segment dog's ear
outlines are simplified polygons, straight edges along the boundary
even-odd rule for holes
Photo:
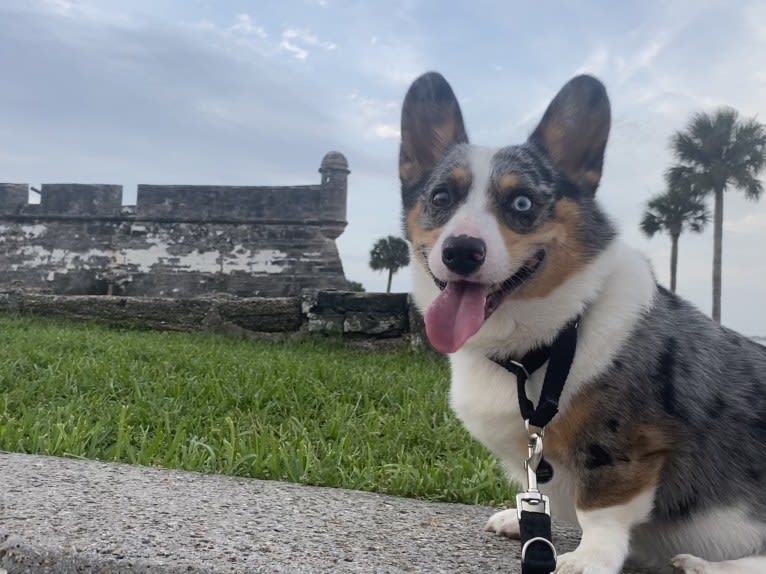
[[[530,137],[530,141],[543,148],[555,165],[572,180],[588,192],[595,193],[601,179],[604,154],[611,122],[610,104],[604,85],[594,77],[586,75],[580,75],[569,81],[559,92],[548,107],[540,123]]]
[[[416,79],[409,89],[404,100],[401,121],[401,141],[399,161],[399,173],[404,188],[419,183],[423,176],[432,170],[454,144],[468,142],[460,108],[452,89],[443,76],[436,72],[429,72]]]

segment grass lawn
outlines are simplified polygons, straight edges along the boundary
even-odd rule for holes
[[[200,334],[151,332],[0,314],[0,450],[98,459],[367,490],[444,501],[501,504],[511,500],[513,492],[504,480],[498,463],[463,430],[447,406],[448,368],[445,360],[411,352],[364,352],[327,340],[295,343],[260,342]]]

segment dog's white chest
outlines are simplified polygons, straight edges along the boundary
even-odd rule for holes
[[[526,434],[523,421],[519,412],[515,377],[483,358],[466,351],[451,356],[452,380],[450,394],[451,404],[457,415],[471,433],[497,456],[503,461],[518,460],[521,464],[524,455],[523,446]]]

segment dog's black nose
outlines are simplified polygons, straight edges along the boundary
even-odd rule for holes
[[[442,249],[442,260],[449,270],[460,275],[467,276],[473,273],[483,264],[486,254],[486,245],[483,240],[465,235],[451,236],[444,241]]]

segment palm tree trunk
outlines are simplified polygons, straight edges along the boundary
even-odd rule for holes
[[[392,277],[393,273],[393,269],[389,269],[388,279],[387,286],[387,293],[390,293],[391,289]]]
[[[678,252],[679,234],[671,234],[671,240],[672,244],[670,266],[670,282],[671,290],[674,294],[676,291],[676,280],[677,274]]]
[[[713,294],[712,317],[716,322],[721,323],[721,292],[722,264],[722,233],[723,211],[723,201],[724,187],[714,190],[714,243],[713,266]]]

